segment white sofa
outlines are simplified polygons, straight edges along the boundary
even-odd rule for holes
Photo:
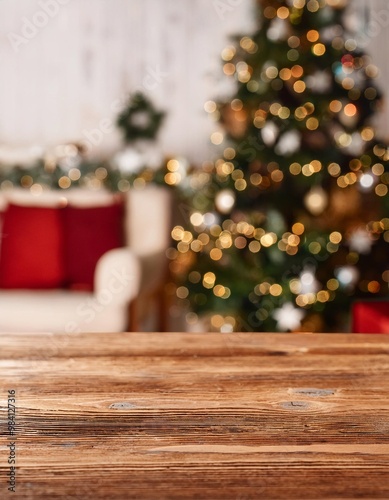
[[[125,247],[112,250],[103,255],[97,265],[94,278],[94,291],[89,293],[62,289],[58,290],[8,290],[0,289],[0,332],[24,332],[43,331],[71,333],[88,331],[99,332],[127,331],[129,323],[129,303],[134,301],[140,292],[158,289],[165,275],[165,253],[170,241],[170,194],[167,189],[152,185],[140,190],[132,189],[126,193],[126,207],[124,221]],[[99,206],[111,203],[114,195],[106,191],[92,191],[79,188],[69,190],[53,191],[44,191],[38,197],[23,189],[13,189],[0,192],[0,211],[6,208],[7,203],[14,203],[29,206],[55,206],[60,198],[66,198],[67,202],[77,206]]]

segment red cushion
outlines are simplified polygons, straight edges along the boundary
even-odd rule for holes
[[[56,208],[24,207],[10,204],[4,214],[3,219],[0,265],[0,288],[29,288],[38,289],[57,288],[63,285],[64,279],[62,226],[62,211]]]
[[[64,226],[65,242],[64,246],[65,266],[68,287],[73,289],[88,290],[93,290],[94,273],[97,262],[101,256],[109,250],[123,246],[123,233],[122,228],[123,206],[120,202],[109,206],[89,208],[81,208],[68,205],[64,210]]]
[[[353,306],[353,333],[389,333],[389,302],[381,301],[383,302],[356,302]]]

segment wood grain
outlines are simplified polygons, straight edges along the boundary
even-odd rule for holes
[[[8,498],[163,499],[286,499],[389,498],[389,338],[383,335],[235,334],[124,333],[120,334],[81,334],[74,336],[42,334],[14,334],[0,338],[1,393],[0,397],[2,430],[6,419],[6,395],[9,388],[17,391],[17,492]],[[0,455],[0,498],[7,498],[6,439],[2,431]]]

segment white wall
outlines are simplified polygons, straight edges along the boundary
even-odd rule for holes
[[[348,18],[357,33],[356,39],[361,49],[370,54],[374,63],[379,69],[379,76],[376,82],[384,96],[382,107],[375,120],[378,135],[384,140],[389,141],[389,60],[388,56],[389,44],[389,0],[350,0],[351,12]]]
[[[0,0],[0,146],[20,148],[36,145],[47,146],[85,139],[86,133],[99,127],[101,120],[115,117],[117,100],[136,88],[146,90],[158,106],[168,111],[168,117],[159,140],[166,154],[182,154],[197,163],[212,155],[213,150],[209,143],[209,134],[213,126],[203,109],[204,101],[229,91],[229,82],[221,73],[220,52],[228,41],[228,35],[236,32],[249,33],[253,26],[253,0]],[[372,53],[375,61],[381,69],[380,85],[385,92],[389,78],[389,65],[387,59],[387,48],[389,44],[389,2],[385,0],[352,0],[356,10],[360,30],[367,34],[366,49]],[[93,152],[108,154],[119,147],[119,134],[115,131],[106,134]],[[28,21],[32,20],[43,27],[23,34],[31,37],[24,42],[19,38]],[[389,139],[389,110],[380,119],[380,133]],[[43,4],[52,5],[52,17],[41,16]]]
[[[83,139],[86,132],[98,128],[102,119],[114,117],[117,111],[117,100],[137,89],[147,92],[157,105],[169,113],[160,138],[162,148],[166,154],[183,154],[196,163],[210,156],[209,133],[213,126],[203,108],[204,102],[222,92],[227,82],[221,76],[220,52],[227,43],[229,34],[250,29],[252,16],[252,0],[219,0],[217,4],[210,0],[0,0],[0,146],[28,147],[32,145],[48,146]],[[120,135],[114,130],[105,134],[102,142],[94,149],[94,153],[109,152],[118,147]],[[26,32],[27,20],[43,25],[35,33],[33,28]],[[42,16],[43,4],[51,5],[53,17]],[[31,36],[23,41],[21,35]],[[222,3],[227,9],[219,10]]]

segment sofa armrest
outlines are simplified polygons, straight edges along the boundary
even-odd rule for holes
[[[105,305],[122,305],[128,303],[137,296],[140,288],[141,270],[140,264],[138,260],[128,248],[118,248],[106,252],[99,260],[96,267],[94,279],[94,293],[100,302]]]

